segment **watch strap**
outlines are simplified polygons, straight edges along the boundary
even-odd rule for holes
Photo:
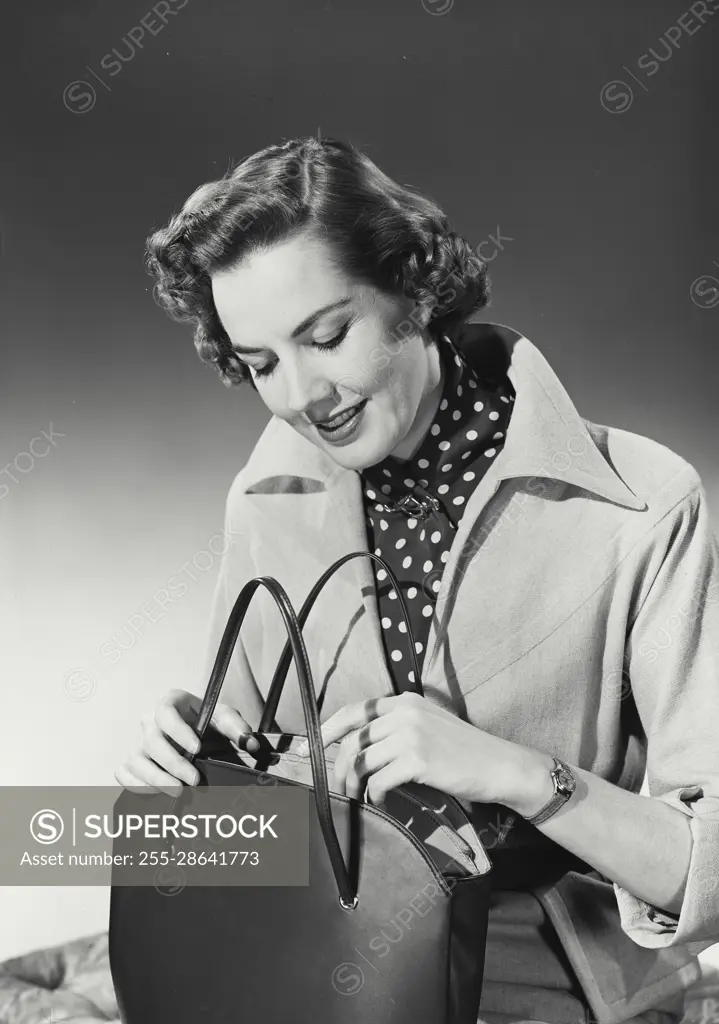
[[[546,805],[533,815],[526,817],[525,820],[531,824],[537,825],[542,823],[547,820],[563,806],[571,796],[571,792],[564,792],[558,789],[557,782],[554,772],[560,768],[571,772],[567,765],[562,762],[556,756],[553,757],[554,763],[554,769],[550,772],[555,788],[555,792],[553,796]]]

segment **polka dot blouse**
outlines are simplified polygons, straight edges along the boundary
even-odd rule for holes
[[[369,550],[385,558],[396,576],[408,609],[420,670],[424,660],[426,642],[445,563],[468,498],[502,448],[516,393],[506,375],[498,387],[485,385],[446,335],[438,346],[445,373],[443,393],[435,418],[422,444],[410,460],[398,460],[390,456],[361,473]],[[414,678],[406,628],[395,590],[391,587],[386,572],[374,562],[376,591],[387,665],[399,691],[413,688]],[[439,507],[425,518],[408,517],[402,510],[387,511],[382,504],[393,504],[409,493],[418,499],[435,497]]]

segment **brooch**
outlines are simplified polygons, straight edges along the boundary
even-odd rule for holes
[[[439,511],[440,505],[439,500],[430,495],[425,498],[419,499],[411,494],[407,494],[395,503],[384,503],[383,507],[385,511],[392,512],[398,511],[411,518],[425,519],[433,512]]]

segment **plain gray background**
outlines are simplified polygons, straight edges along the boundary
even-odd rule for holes
[[[204,640],[218,558],[198,555],[221,530],[225,493],[269,416],[250,388],[228,389],[197,358],[188,329],[168,321],[154,303],[143,265],[144,239],[201,183],[266,144],[317,132],[354,141],[395,178],[431,193],[473,244],[503,237],[490,266],[495,298],[485,317],[517,328],[541,348],[583,416],[653,437],[686,457],[701,473],[715,516],[719,509],[718,405],[719,241],[717,234],[717,98],[719,2],[563,3],[394,0],[257,1],[178,0],[163,26],[148,1],[46,0],[4,14],[0,167],[2,346],[0,377],[0,464],[11,468],[0,480],[0,610],[4,753],[0,778],[6,783],[113,784],[112,770],[139,739],[139,719],[170,686],[204,689]],[[20,890],[0,890],[0,957],[106,927],[106,890]],[[178,573],[188,588],[155,622],[142,609]],[[24,458],[32,440],[52,429],[55,442],[43,457]],[[113,662],[106,652],[120,645],[123,657]]]

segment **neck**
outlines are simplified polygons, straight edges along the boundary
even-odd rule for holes
[[[438,344],[434,343],[426,347],[428,366],[426,390],[421,400],[412,426],[401,442],[391,453],[392,457],[400,461],[407,461],[412,458],[423,442],[436,415],[443,391],[445,379],[445,369],[439,351]]]

